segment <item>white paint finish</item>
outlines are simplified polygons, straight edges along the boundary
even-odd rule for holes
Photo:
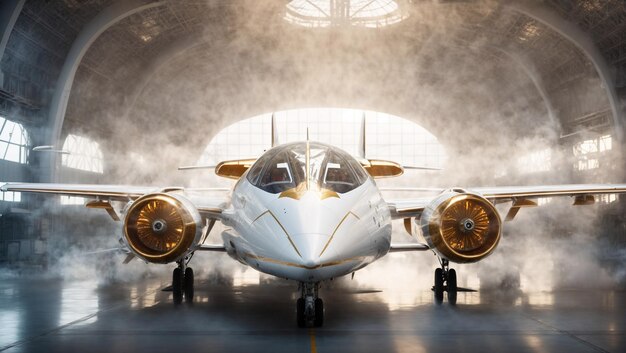
[[[333,197],[321,199],[320,194],[314,191],[309,191],[298,200],[268,193],[252,185],[244,178],[233,192],[233,208],[224,213],[224,223],[234,228],[223,232],[222,236],[231,256],[263,272],[280,277],[303,281],[319,281],[345,275],[367,265],[387,253],[389,249],[391,233],[391,218],[387,207],[373,181],[369,180],[359,187],[347,193],[339,194],[339,198]],[[236,250],[231,249],[233,244]]]

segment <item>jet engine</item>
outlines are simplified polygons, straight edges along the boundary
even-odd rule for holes
[[[202,234],[203,226],[201,216],[193,204],[182,195],[161,193],[146,194],[133,202],[127,209],[124,222],[124,239],[134,254],[148,262],[155,263],[169,263],[179,260],[188,254],[191,247],[199,243]]]
[[[501,236],[501,219],[493,204],[483,197],[479,195],[465,192],[461,190],[451,190],[443,193],[431,202],[424,210],[419,222],[424,236],[429,245],[433,249],[442,257],[456,263],[469,263],[476,262],[486,257],[496,248]]]

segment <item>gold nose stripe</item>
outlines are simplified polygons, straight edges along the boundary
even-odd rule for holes
[[[279,194],[279,198],[291,198],[295,200],[299,200],[310,190],[306,188],[305,183],[300,183],[297,187],[289,189],[284,191]],[[319,197],[321,201],[328,198],[340,198],[338,193],[329,189],[323,188],[319,191]]]
[[[267,214],[269,214],[276,222],[280,227],[285,234],[288,240],[298,255],[302,258],[302,256],[292,239],[289,234],[285,228],[275,215],[269,210],[266,210],[266,211],[262,213],[257,217],[256,217],[252,223],[256,222],[259,219],[263,216]]]
[[[329,238],[327,242],[322,250],[319,255],[320,257],[324,253],[333,239],[336,233],[340,227],[348,217],[349,215],[353,215],[358,221],[361,218],[351,211],[349,211],[342,219],[338,224]]]

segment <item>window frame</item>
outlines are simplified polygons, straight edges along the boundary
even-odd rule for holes
[[[0,115],[2,122],[0,129],[0,144],[6,144],[6,147],[0,157],[0,160],[22,164],[29,164],[30,146],[30,137],[27,129],[22,123],[8,118],[6,116]],[[8,154],[12,145],[18,149],[18,156],[17,160],[7,158],[7,154]],[[7,123],[13,124],[13,130],[9,134],[8,140],[3,139],[1,136],[7,127]],[[23,142],[23,145],[12,141],[17,128]]]

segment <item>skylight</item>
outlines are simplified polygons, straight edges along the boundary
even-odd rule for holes
[[[316,28],[346,26],[359,26],[371,28],[377,28],[400,22],[408,15],[403,12],[397,1],[391,0],[293,0],[286,5],[286,11],[284,19],[289,22],[297,25]]]

